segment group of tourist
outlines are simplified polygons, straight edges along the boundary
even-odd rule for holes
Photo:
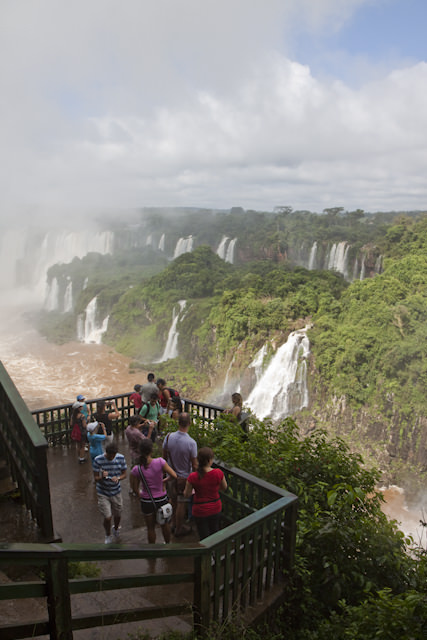
[[[195,520],[200,540],[219,530],[222,506],[219,491],[226,491],[227,485],[223,472],[213,466],[214,452],[206,446],[197,451],[197,443],[188,433],[191,422],[190,415],[184,411],[178,392],[166,386],[164,379],[155,380],[154,374],[150,373],[146,385],[136,385],[129,399],[135,411],[128,419],[125,435],[129,445],[130,463],[130,495],[140,499],[141,510],[147,527],[148,542],[156,542],[156,515],[160,509],[168,515],[158,519],[165,543],[169,542],[173,533],[177,538],[191,533],[190,517]],[[119,453],[117,444],[113,439],[112,421],[120,415],[114,402],[99,402],[93,415],[89,418],[84,395],[79,395],[72,407],[71,423],[77,444],[79,463],[83,463],[88,445],[94,474],[99,509],[103,517],[106,544],[120,540],[120,524],[123,505],[121,482],[127,475],[127,463],[124,455]],[[160,444],[158,437],[161,418],[165,413],[177,421],[178,429],[168,433]],[[156,457],[155,450],[161,454]]]

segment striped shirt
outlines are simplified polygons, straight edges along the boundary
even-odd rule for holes
[[[113,460],[108,460],[105,454],[99,455],[94,459],[92,464],[94,472],[98,474],[107,471],[108,477],[96,482],[96,487],[97,493],[108,497],[116,495],[121,492],[120,481],[116,483],[110,478],[115,477],[120,477],[127,468],[125,458],[122,454],[117,453]]]

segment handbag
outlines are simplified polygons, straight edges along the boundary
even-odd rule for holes
[[[138,466],[138,471],[153,504],[156,516],[156,522],[161,525],[168,523],[172,517],[173,511],[172,505],[168,502],[160,507],[157,507],[147,482],[141,470],[141,466]]]
[[[72,430],[71,435],[71,439],[77,442],[81,442],[82,436],[80,428],[78,424],[79,423],[75,423]]]

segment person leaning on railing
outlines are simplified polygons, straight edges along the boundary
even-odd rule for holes
[[[108,444],[112,443],[114,437],[113,430],[112,420],[119,419],[120,415],[114,400],[108,401],[108,402],[102,400],[97,403],[96,407],[97,409],[94,415],[95,421],[101,422],[105,425],[106,433],[106,437],[103,448],[105,451]]]

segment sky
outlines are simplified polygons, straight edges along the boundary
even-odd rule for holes
[[[59,218],[62,211],[117,210],[147,206],[189,206],[226,209],[234,206],[269,211],[280,205],[320,212],[331,206],[375,211],[427,209],[427,1],[421,0],[155,0],[0,0],[0,216],[2,221],[20,220],[16,212],[25,211],[34,217],[48,211]]]

